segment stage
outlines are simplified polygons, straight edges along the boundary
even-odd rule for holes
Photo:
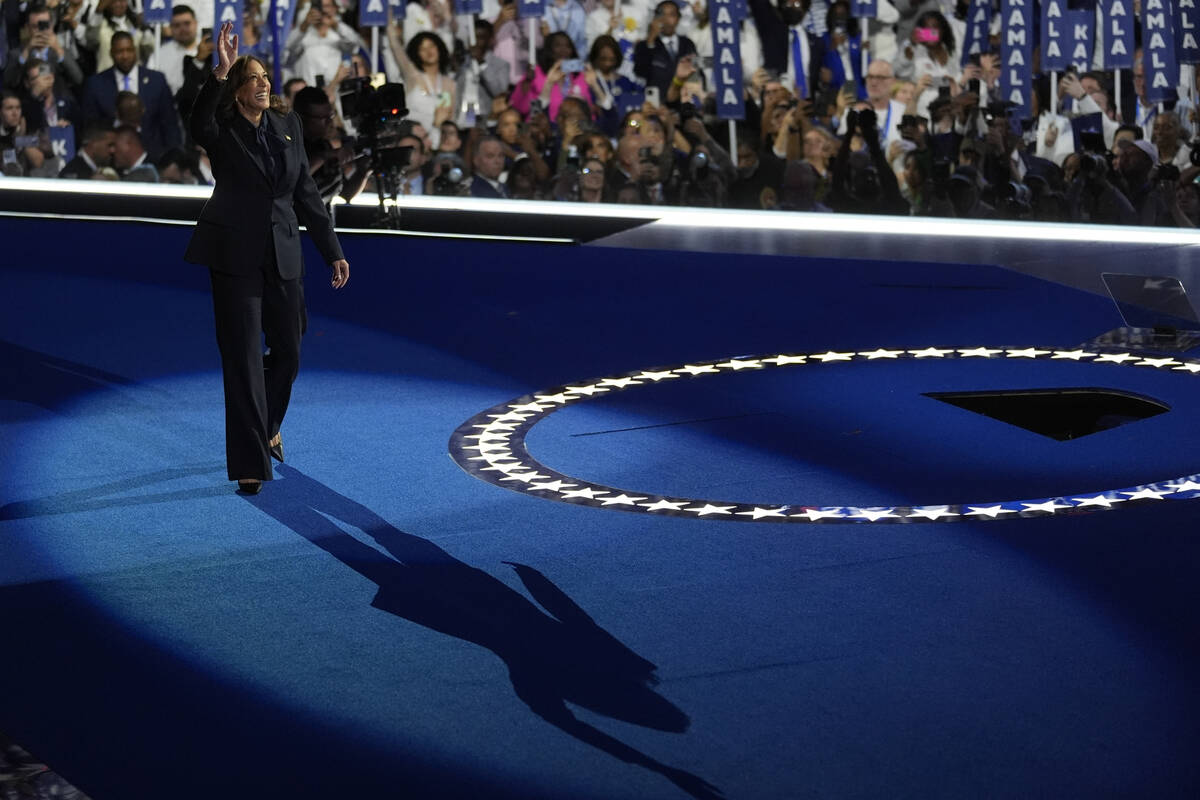
[[[309,326],[284,438],[287,460],[258,497],[238,497],[224,475],[221,379],[205,270],[181,262],[194,196],[179,192],[170,215],[97,205],[33,214],[5,195],[0,428],[0,608],[10,641],[0,662],[0,729],[95,799],[291,797],[701,798],[1139,796],[1194,798],[1200,789],[1198,562],[1200,355],[1097,347],[1092,340],[1123,322],[1098,280],[1101,271],[1177,276],[1196,298],[1195,233],[1037,226],[970,228],[856,218],[621,209],[609,218],[512,202],[406,208],[409,232],[343,231],[351,284],[334,293],[314,251],[307,250]],[[945,395],[1093,389],[1158,405],[1159,413],[1061,440],[945,402]]]

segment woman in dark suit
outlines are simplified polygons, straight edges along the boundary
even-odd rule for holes
[[[303,267],[298,225],[301,221],[332,270],[332,287],[341,288],[349,280],[349,268],[309,170],[300,123],[295,114],[282,112],[279,98],[272,96],[266,67],[252,56],[236,57],[238,39],[230,22],[223,25],[218,38],[219,61],[196,98],[190,121],[191,135],[208,153],[217,185],[201,213],[184,259],[210,267],[217,337],[222,359],[226,408],[226,443],[229,480],[237,480],[239,493],[257,494],[272,476],[270,457],[283,461],[283,448],[279,432],[299,365],[300,340],[307,324],[303,293]],[[263,356],[262,333],[270,354]]]

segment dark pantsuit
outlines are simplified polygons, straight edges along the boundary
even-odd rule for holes
[[[254,275],[232,275],[211,271],[217,339],[222,359],[226,415],[226,447],[229,479],[273,479],[268,443],[279,431],[289,403],[292,385],[298,373],[301,339],[307,325],[302,278],[282,279],[275,267],[274,253],[269,251],[262,269]],[[263,354],[263,334],[269,353]]]

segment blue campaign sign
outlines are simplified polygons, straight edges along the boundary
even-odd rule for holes
[[[1176,0],[1176,16],[1175,23],[1177,58],[1179,63],[1193,64],[1200,63],[1200,43],[1197,31],[1197,23],[1200,19],[1200,15],[1197,11],[1197,0]]]
[[[385,4],[385,0],[360,0],[359,5],[359,17],[358,22],[361,27],[382,27],[387,25],[387,8]]]
[[[68,125],[64,126],[50,126],[49,131],[49,136],[54,155],[62,158],[64,162],[69,161],[74,158],[76,153],[74,131],[73,126]]]
[[[143,20],[147,25],[164,24],[170,24],[172,8],[172,0],[146,0],[144,3]]]
[[[738,21],[731,8],[734,0],[710,0],[709,8],[713,45],[713,70],[718,118],[741,120],[745,118],[743,76]]]
[[[1102,0],[1101,13],[1102,24],[1104,28],[1104,41],[1103,66],[1104,70],[1127,69],[1133,67],[1134,43],[1134,35],[1133,0]]]
[[[1002,100],[1010,102],[1016,106],[1015,115],[1028,120],[1032,115],[1032,70],[1034,30],[1032,0],[1002,0],[1001,6],[1002,22],[1002,44],[1001,51],[1002,71],[1000,85]]]
[[[455,5],[456,13],[460,15],[480,14],[483,13],[483,4],[482,0],[455,0]]]
[[[544,16],[545,12],[546,0],[519,0],[518,13],[519,18],[523,19],[530,18],[540,18]]]
[[[214,0],[214,22],[212,26],[215,33],[226,22],[232,22],[234,26],[234,32],[240,34],[242,28],[243,10],[243,0]]]
[[[1146,99],[1152,103],[1177,100],[1176,87],[1179,81],[1178,63],[1176,59],[1173,20],[1174,15],[1171,0],[1142,0],[1142,11],[1143,64],[1145,72]]]
[[[966,28],[962,45],[962,55],[961,64],[965,66],[972,56],[980,54],[987,49],[988,43],[992,5],[991,0],[971,0],[968,9],[966,20]]]
[[[1067,61],[1069,65],[1073,66],[1082,74],[1091,68],[1095,37],[1095,13],[1090,9],[1082,8],[1068,11],[1066,20],[1069,30]]]
[[[741,21],[750,16],[747,0],[734,0],[730,5],[730,11],[735,20]]]
[[[851,15],[863,19],[872,19],[878,17],[878,0],[852,0],[851,7]]]
[[[1044,0],[1041,5],[1041,68],[1042,72],[1053,71],[1062,71],[1067,67],[1066,40],[1069,33],[1066,23],[1067,0]]]

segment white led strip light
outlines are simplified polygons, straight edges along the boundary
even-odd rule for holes
[[[784,368],[823,363],[907,359],[994,359],[1061,360],[1172,371],[1187,375],[1200,374],[1200,361],[1149,357],[1128,351],[1039,348],[940,348],[930,347],[922,349],[792,354],[692,363],[565,385],[512,400],[481,412],[461,425],[452,435],[449,445],[451,457],[468,473],[497,486],[549,499],[600,508],[689,518],[800,523],[882,523],[990,520],[1061,515],[1119,508],[1134,504],[1200,497],[1200,473],[1143,485],[1046,498],[916,506],[817,506],[798,504],[759,505],[638,493],[606,486],[556,472],[532,459],[523,442],[528,432],[537,422],[560,408],[604,394],[658,382],[734,372]]]

